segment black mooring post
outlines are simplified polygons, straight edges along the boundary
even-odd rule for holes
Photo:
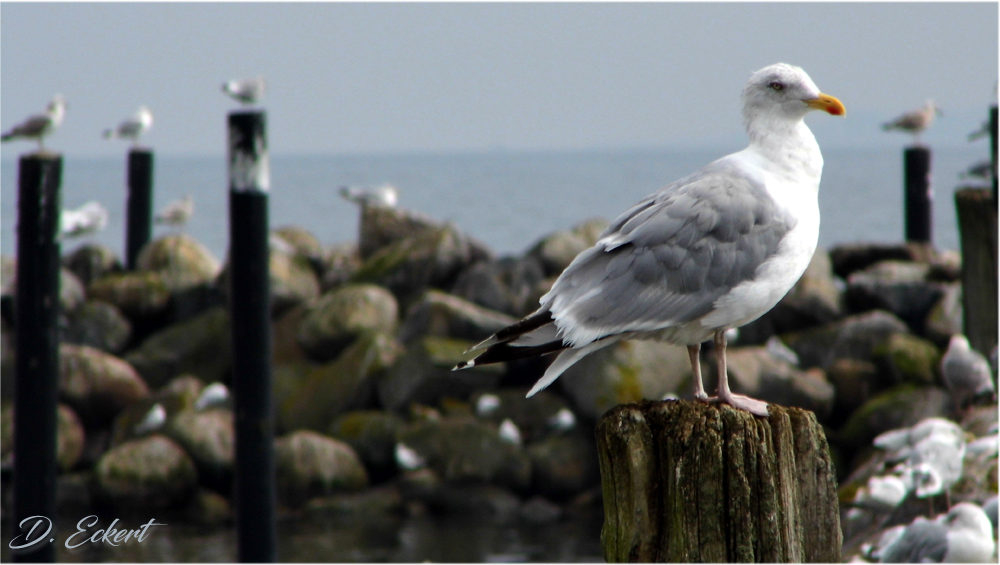
[[[990,109],[990,126],[992,177],[993,197],[994,207],[996,207],[998,202],[998,180],[997,176],[998,168],[997,158],[998,148],[998,105],[993,105]]]
[[[230,243],[230,295],[236,446],[236,496],[238,560],[242,562],[274,562],[276,558],[275,492],[275,467],[273,453],[273,425],[271,387],[271,334],[270,317],[268,221],[269,160],[266,139],[266,113],[261,110],[234,112],[229,115]]]
[[[140,148],[132,148],[128,154],[127,187],[128,192],[127,196],[126,247],[125,256],[127,269],[133,271],[136,267],[136,261],[140,251],[151,240],[152,224],[153,156],[152,150]]]
[[[905,240],[909,242],[921,242],[930,243],[932,239],[932,205],[931,170],[931,153],[929,148],[921,146],[914,146],[904,149],[905,221]]]
[[[62,158],[60,154],[36,153],[20,157],[19,172],[15,321],[16,329],[16,358],[14,432],[13,509],[11,544],[14,560],[21,562],[55,562],[55,544],[48,540],[55,537],[58,373],[59,369],[58,332],[60,248],[58,236],[60,223]],[[40,521],[32,516],[44,516],[46,521]]]

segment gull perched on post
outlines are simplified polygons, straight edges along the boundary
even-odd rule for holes
[[[28,139],[34,139],[38,141],[40,151],[44,151],[43,138],[51,133],[60,126],[64,118],[67,105],[64,99],[60,94],[56,94],[49,104],[45,113],[33,115],[0,136],[0,141],[5,142],[21,138]]]
[[[191,195],[186,195],[181,199],[167,204],[154,218],[155,223],[165,225],[182,227],[188,222],[194,211],[194,204]]]
[[[63,238],[72,238],[99,232],[106,228],[109,218],[108,212],[99,202],[89,201],[76,210],[63,210],[60,215],[60,231]]]
[[[222,85],[222,91],[245,106],[257,103],[263,96],[265,89],[265,81],[263,76],[256,76],[258,77],[241,80],[229,80]]]
[[[395,207],[398,202],[398,192],[396,188],[389,184],[384,184],[380,186],[372,188],[348,186],[343,186],[338,189],[342,197],[347,200],[363,206],[370,206],[390,208]]]
[[[730,392],[726,368],[726,331],[751,322],[770,310],[792,287],[808,266],[817,245],[819,222],[818,192],[823,162],[818,144],[803,119],[812,109],[835,115],[845,115],[845,108],[838,99],[821,93],[803,69],[780,62],[753,73],[742,94],[744,123],[751,142],[746,149],[717,160],[639,201],[610,224],[593,247],[579,254],[540,300],[540,308],[519,322],[500,331],[472,349],[480,354],[455,369],[556,352],[560,353],[527,396],[545,388],[582,357],[623,339],[651,339],[686,345],[692,367],[695,399],[723,403],[767,417],[767,403]],[[718,395],[710,398],[703,389],[699,356],[701,343],[714,338],[719,378]]]
[[[922,108],[906,113],[899,117],[889,122],[881,124],[884,131],[899,130],[914,136],[916,143],[920,143],[920,134],[931,125],[936,115],[943,115],[941,110],[932,100],[928,100]]]
[[[103,133],[103,137],[107,139],[128,139],[132,141],[132,147],[137,146],[139,138],[149,130],[153,124],[153,116],[149,108],[144,105],[139,107],[135,114],[123,121],[115,128],[106,129]]]

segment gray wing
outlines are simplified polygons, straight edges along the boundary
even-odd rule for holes
[[[938,563],[942,562],[947,551],[947,529],[940,523],[923,519],[918,519],[906,528],[902,535],[882,552],[879,561],[885,563]]]
[[[51,121],[48,115],[41,114],[39,115],[33,115],[4,135],[7,136],[19,136],[30,137],[37,136],[42,133],[50,125]]]
[[[601,328],[605,335],[672,326],[689,322],[710,312],[717,299],[739,284],[754,278],[757,268],[776,252],[781,239],[795,226],[795,219],[777,205],[767,192],[763,180],[723,158],[651,195],[617,218],[600,237],[597,245],[578,256],[556,282],[546,300],[558,318],[563,313],[570,315],[576,323]]]

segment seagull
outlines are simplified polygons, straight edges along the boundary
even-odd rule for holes
[[[576,419],[574,413],[567,408],[561,408],[556,414],[547,419],[547,423],[549,427],[558,432],[565,432],[570,430],[576,426]]]
[[[914,491],[918,498],[926,498],[947,492],[961,477],[966,446],[964,432],[958,424],[943,418],[927,418],[912,427],[888,431],[881,434],[873,440],[873,445],[888,452],[886,459],[891,462],[898,462],[894,469],[900,475],[907,487],[907,491]]]
[[[521,446],[523,442],[520,430],[514,422],[510,419],[506,418],[501,423],[498,429],[498,434],[501,440],[512,445]]]
[[[966,337],[960,334],[955,334],[950,339],[948,348],[941,361],[941,373],[945,384],[953,396],[957,407],[961,410],[979,398],[995,399],[995,394],[990,365],[984,356],[971,348]]]
[[[501,401],[499,397],[493,394],[486,393],[480,396],[476,403],[475,410],[476,414],[481,418],[485,418],[494,414],[501,407]]]
[[[427,460],[415,450],[401,442],[396,444],[394,452],[395,461],[400,468],[409,471],[416,470],[427,466]]]
[[[229,391],[225,384],[217,382],[204,388],[195,402],[194,407],[195,410],[203,410],[214,407],[223,405],[229,400]]]
[[[89,201],[76,210],[63,210],[60,215],[60,230],[63,238],[72,238],[99,232],[106,228],[109,220],[109,213],[99,202]]]
[[[396,188],[389,184],[385,184],[374,188],[354,187],[344,186],[340,187],[339,191],[341,195],[345,199],[363,206],[370,206],[390,208],[394,208],[398,201],[398,193]]]
[[[120,123],[117,128],[107,129],[103,132],[103,137],[107,139],[131,139],[133,147],[137,146],[139,138],[147,132],[153,126],[153,116],[149,108],[143,105],[139,107],[135,114]]]
[[[222,91],[245,106],[257,103],[263,96],[265,89],[265,81],[263,76],[259,76],[254,78],[241,80],[232,80],[225,82],[222,86]]]
[[[167,413],[163,405],[159,403],[155,403],[140,422],[134,426],[133,431],[135,435],[140,435],[157,430],[163,426],[167,419]]]
[[[984,511],[973,503],[963,502],[952,507],[947,514],[943,514],[933,521],[919,516],[897,537],[880,552],[879,561],[883,563],[984,563],[992,561],[995,544],[993,539],[992,524]]]
[[[43,138],[51,133],[60,126],[64,118],[67,105],[63,98],[60,94],[56,94],[49,104],[45,113],[33,115],[1,136],[0,141],[6,142],[20,138],[37,139],[40,151],[44,151]]]
[[[777,360],[783,361],[793,366],[798,367],[800,363],[798,355],[790,348],[776,335],[769,338],[765,344],[765,348],[768,354],[773,358]]]
[[[194,204],[191,195],[186,195],[181,199],[170,203],[157,214],[154,219],[157,224],[162,224],[172,226],[183,226],[188,222],[194,211]]]
[[[747,324],[768,311],[790,290],[809,264],[817,244],[819,222],[818,193],[823,161],[817,141],[802,119],[813,109],[844,116],[846,110],[838,99],[821,93],[803,69],[780,62],[753,73],[742,94],[744,123],[751,142],[745,150],[724,157],[646,197],[611,223],[594,245],[577,256],[540,300],[540,309],[470,349],[479,356],[456,366],[455,370],[553,352],[561,352],[527,396],[535,395],[586,355],[624,339],[654,339],[688,346],[696,400],[724,403],[767,417],[767,403],[731,393],[726,372],[726,330]],[[698,358],[702,342],[714,337],[719,379],[718,396],[710,399],[704,391]]]
[[[991,161],[987,160],[978,162],[972,165],[965,171],[960,173],[960,178],[980,178],[986,180],[991,180],[993,172],[993,165]]]
[[[932,100],[928,100],[923,108],[906,113],[892,121],[882,124],[883,130],[888,131],[896,129],[914,135],[915,141],[920,143],[920,134],[931,125],[936,115],[942,115],[942,111]]]

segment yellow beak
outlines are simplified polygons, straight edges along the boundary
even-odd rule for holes
[[[804,101],[810,108],[825,111],[832,115],[845,116],[846,114],[846,110],[844,106],[837,98],[821,93],[818,98]]]

